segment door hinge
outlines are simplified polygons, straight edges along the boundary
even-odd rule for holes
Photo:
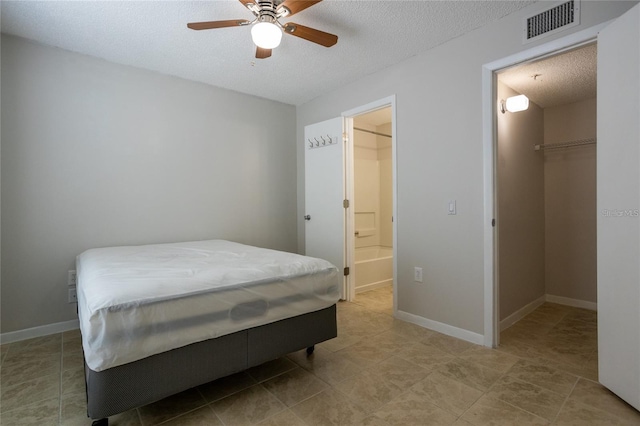
[[[495,219],[496,218],[493,218],[491,223],[492,227],[495,227],[496,222]]]
[[[348,276],[350,274],[350,270],[349,267],[345,267],[344,270],[344,276]]]
[[[349,201],[350,200],[346,199],[344,200],[343,201],[343,207],[345,208],[349,208]]]

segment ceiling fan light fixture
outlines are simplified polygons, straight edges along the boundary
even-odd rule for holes
[[[251,30],[252,40],[259,47],[266,49],[271,49],[276,48],[280,44],[282,36],[282,31],[276,24],[269,22],[259,22],[254,24]]]

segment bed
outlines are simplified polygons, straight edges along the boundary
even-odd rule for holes
[[[156,401],[182,391],[272,360],[291,352],[306,348],[310,354],[315,344],[337,336],[336,306],[340,293],[340,277],[336,268],[327,261],[295,254],[259,248],[222,240],[90,249],[78,256],[76,262],[78,281],[78,309],[85,365],[88,416],[97,424],[107,424],[109,416]]]

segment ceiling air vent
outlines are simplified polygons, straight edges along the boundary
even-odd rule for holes
[[[580,16],[579,12],[580,6],[579,0],[570,0],[525,19],[524,38],[524,43],[531,42],[563,30],[579,25]]]

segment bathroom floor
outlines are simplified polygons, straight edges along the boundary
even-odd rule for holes
[[[342,302],[338,305],[339,337],[318,345],[311,358],[301,351],[238,374],[210,383],[138,409],[110,418],[110,425],[369,425],[610,425],[640,424],[640,414],[597,383],[596,317],[593,312],[547,303],[502,334],[502,345],[496,350],[475,345],[392,318],[392,287],[358,294],[354,303]],[[86,417],[80,334],[75,331],[1,346],[1,400],[0,425],[90,425]]]

